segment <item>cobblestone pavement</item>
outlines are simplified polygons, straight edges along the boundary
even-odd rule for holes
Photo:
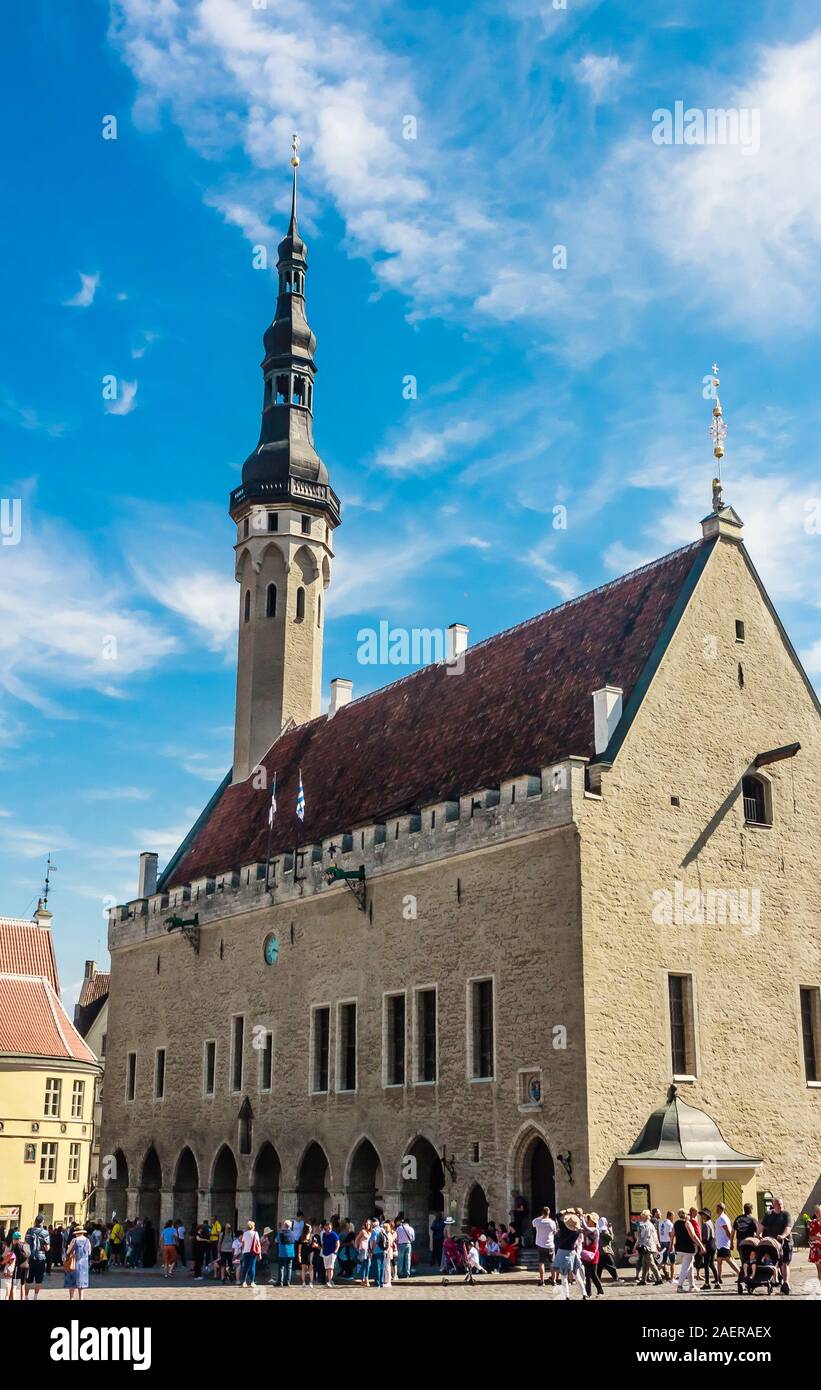
[[[195,1282],[188,1271],[178,1270],[171,1280],[164,1279],[160,1270],[115,1271],[94,1279],[84,1296],[90,1300],[257,1300],[326,1299],[391,1301],[472,1299],[509,1300],[530,1300],[561,1299],[560,1289],[538,1287],[536,1274],[524,1272],[500,1276],[482,1275],[471,1288],[460,1279],[450,1278],[444,1286],[441,1276],[425,1272],[382,1290],[340,1285],[331,1290],[319,1287],[313,1290],[296,1286],[286,1289],[271,1288],[266,1282],[251,1290],[207,1281]],[[737,1298],[735,1281],[727,1276],[722,1289],[703,1293],[699,1285],[694,1293],[678,1295],[669,1285],[637,1287],[632,1270],[626,1280],[616,1285],[605,1283],[603,1302],[645,1299],[654,1302],[695,1302],[708,1306]],[[791,1276],[792,1298],[802,1301],[813,1299],[821,1304],[821,1283],[803,1251],[796,1253]],[[41,1299],[69,1301],[59,1273],[53,1274],[43,1289]],[[787,1302],[785,1297],[775,1292],[768,1301]],[[580,1301],[577,1289],[572,1300]],[[755,1299],[768,1298],[760,1293]]]

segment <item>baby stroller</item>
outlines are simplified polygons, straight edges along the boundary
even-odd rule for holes
[[[780,1243],[772,1237],[749,1237],[741,1241],[739,1248],[741,1267],[737,1283],[738,1293],[743,1294],[745,1290],[753,1295],[757,1290],[765,1288],[769,1297],[779,1282],[778,1264],[781,1257]]]
[[[447,1284],[447,1275],[460,1275],[464,1277],[469,1273],[463,1241],[459,1240],[446,1240],[444,1245],[443,1254],[442,1283]]]

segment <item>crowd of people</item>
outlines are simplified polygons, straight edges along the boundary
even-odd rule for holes
[[[24,1235],[17,1229],[0,1239],[0,1299],[37,1299],[45,1280],[57,1268],[70,1298],[82,1299],[92,1273],[104,1275],[111,1269],[151,1269],[160,1263],[166,1280],[186,1272],[192,1279],[255,1287],[258,1282],[281,1287],[333,1288],[338,1284],[383,1288],[409,1278],[422,1259],[446,1281],[454,1275],[473,1285],[483,1275],[503,1275],[516,1269],[527,1233],[519,1209],[510,1224],[490,1221],[457,1235],[453,1217],[435,1216],[420,1261],[415,1230],[402,1211],[391,1221],[380,1212],[358,1224],[338,1217],[309,1221],[301,1210],[274,1228],[249,1221],[239,1230],[213,1216],[189,1230],[177,1219],[167,1220],[158,1231],[149,1219],[51,1226],[39,1215]],[[531,1222],[540,1287],[559,1287],[566,1299],[575,1285],[584,1300],[605,1293],[603,1278],[618,1285],[634,1266],[637,1285],[675,1283],[679,1292],[721,1287],[726,1267],[741,1282],[744,1271],[733,1255],[743,1262],[757,1241],[772,1244],[779,1288],[789,1294],[789,1271],[793,1253],[792,1218],[777,1198],[759,1222],[749,1202],[733,1222],[720,1202],[715,1209],[644,1210],[618,1247],[608,1218],[579,1208],[551,1212],[547,1206]],[[809,1258],[821,1281],[821,1205],[808,1225]]]

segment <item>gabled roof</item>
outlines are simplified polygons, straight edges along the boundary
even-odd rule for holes
[[[6,1054],[95,1063],[96,1059],[71,1022],[57,994],[47,978],[3,971],[0,975],[0,1054]]]
[[[678,1097],[677,1088],[674,1084],[670,1089],[667,1101],[650,1115],[643,1129],[627,1155],[623,1155],[619,1160],[622,1164],[669,1163],[674,1166],[689,1163],[705,1164],[712,1163],[748,1166],[760,1164],[763,1160],[735,1151],[724,1139],[716,1123],[709,1114],[685,1103]]]
[[[633,692],[658,662],[715,542],[700,540],[591,592],[473,646],[465,654],[463,673],[449,672],[444,664],[430,665],[342,708],[331,718],[324,716],[284,732],[262,760],[270,778],[277,773],[277,808],[270,851],[277,855],[353,828],[498,784],[505,778],[534,772],[571,755],[594,757],[592,692],[608,683],[623,689],[626,721]],[[160,878],[164,890],[266,859],[269,794],[250,779],[236,785],[224,782]],[[306,804],[304,824],[294,816],[300,768]]]
[[[59,995],[59,984],[50,928],[43,926],[29,919],[0,917],[0,971],[47,978],[54,992]]]
[[[75,1025],[82,1036],[86,1037],[92,1025],[102,1010],[108,998],[110,987],[110,972],[95,971],[93,975],[84,978],[75,1009],[74,1019]]]

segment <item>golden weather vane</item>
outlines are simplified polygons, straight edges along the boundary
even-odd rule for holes
[[[295,132],[292,135],[292,153],[290,163],[295,170],[299,165],[300,161],[298,152],[300,144],[299,134]]]

